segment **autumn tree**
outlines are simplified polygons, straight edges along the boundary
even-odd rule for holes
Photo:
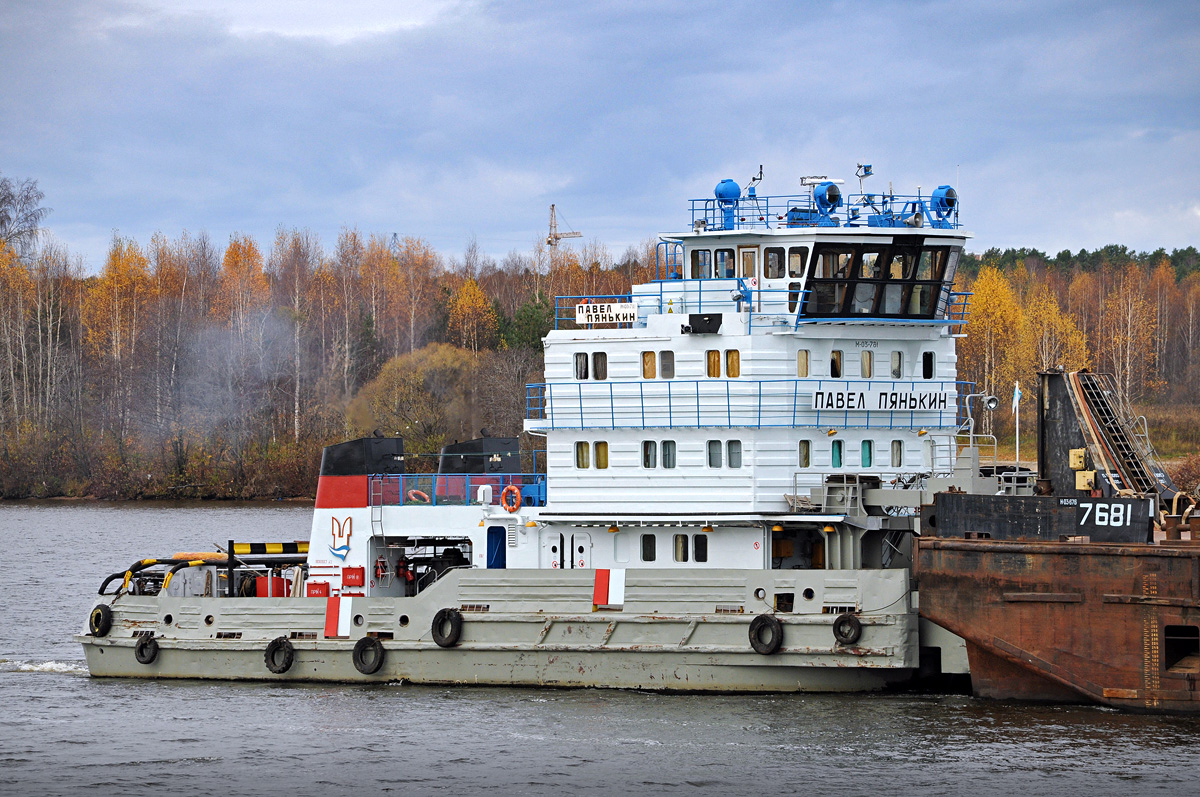
[[[1022,310],[1007,279],[997,268],[988,266],[983,268],[971,288],[973,292],[967,336],[958,340],[958,352],[962,378],[975,383],[977,391],[992,395],[1001,395],[1011,382],[1016,370],[1012,349],[1019,341],[1023,318]],[[983,418],[983,432],[992,433],[993,415],[985,414]]]
[[[461,347],[477,352],[492,345],[496,337],[498,329],[498,321],[495,311],[486,295],[474,279],[467,279],[455,293],[451,299],[448,324],[450,333]]]

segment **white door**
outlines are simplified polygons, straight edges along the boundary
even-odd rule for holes
[[[571,552],[570,550],[571,561],[570,566],[575,569],[586,569],[591,568],[591,545],[590,534],[578,532],[571,535]]]
[[[568,554],[565,549],[566,541],[562,533],[550,531],[543,531],[541,545],[542,550],[541,567],[545,569],[561,569],[571,566],[567,558]]]

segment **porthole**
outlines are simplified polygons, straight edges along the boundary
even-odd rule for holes
[[[812,600],[815,596],[815,591],[811,588],[805,588],[802,593],[803,597],[807,600]]]
[[[356,627],[360,627],[365,623],[364,617],[360,614],[356,614],[353,618],[353,623]]]
[[[210,626],[214,623],[215,619],[213,615],[207,615],[204,619],[205,625]]]
[[[404,614],[405,615],[400,615],[398,622],[401,627],[405,627],[409,624],[410,620],[408,615]]]
[[[759,588],[754,591],[754,597],[758,599],[764,599],[766,594],[765,589]]]
[[[583,554],[585,550],[584,546],[580,545],[578,548],[578,553]]]
[[[170,614],[166,614],[163,618],[162,622],[166,625],[171,625],[173,621],[173,616]]]
[[[558,552],[558,548],[555,544],[551,546],[551,551],[552,553],[556,553]]]

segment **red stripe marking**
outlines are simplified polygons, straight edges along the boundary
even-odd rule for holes
[[[327,638],[338,637],[338,625],[340,606],[340,596],[329,596],[327,600],[324,635]]]
[[[599,606],[608,604],[610,573],[609,569],[597,569],[595,572],[595,582],[593,600],[593,604]]]
[[[353,476],[319,476],[315,508],[349,508],[366,507],[368,503],[368,477],[363,474]]]

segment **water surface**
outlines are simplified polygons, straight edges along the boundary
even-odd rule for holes
[[[0,503],[0,529],[9,546],[0,567],[0,794],[119,795],[379,794],[600,793],[994,795],[1192,795],[1200,791],[1200,719],[1138,716],[1089,707],[1034,707],[983,701],[963,696],[843,695],[728,696],[666,695],[633,691],[253,684],[89,679],[73,635],[83,627],[102,577],[146,556],[205,550],[225,540],[307,539],[311,509],[302,505],[169,505],[70,503]]]

